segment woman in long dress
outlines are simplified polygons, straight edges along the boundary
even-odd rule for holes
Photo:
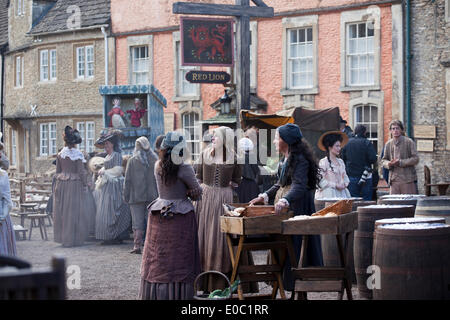
[[[17,256],[16,243],[15,236],[13,226],[9,213],[12,207],[12,204],[10,190],[10,185],[7,172],[0,168],[0,255]]]
[[[203,195],[201,200],[196,202],[196,211],[198,224],[199,244],[202,269],[204,271],[214,270],[226,274],[231,272],[231,267],[230,256],[226,241],[225,234],[220,231],[220,218],[224,213],[223,204],[229,204],[233,203],[233,188],[238,186],[241,181],[242,171],[242,165],[237,164],[237,159],[234,150],[234,134],[233,130],[227,127],[219,127],[213,131],[212,142],[202,153],[198,163],[196,173],[203,189]],[[220,289],[225,286],[225,281],[220,277],[209,275],[209,279],[205,277],[202,289],[210,292],[216,289]]]
[[[289,207],[294,213],[294,215],[310,215],[315,212],[314,201],[314,192],[317,184],[320,180],[319,169],[314,158],[312,150],[305,141],[299,127],[294,124],[287,124],[278,128],[273,142],[276,148],[283,156],[278,167],[278,182],[268,190],[251,201],[250,204],[255,204],[263,202],[267,204],[270,197],[275,195],[275,212],[280,213],[283,208]],[[308,236],[308,245],[306,255],[306,264],[312,266],[321,266],[323,263],[320,239],[318,235]],[[284,288],[291,291],[295,288],[289,259],[287,258],[283,274],[283,280]],[[302,236],[293,236],[293,241],[294,249],[296,254],[295,261],[299,260],[301,246],[302,240]]]
[[[196,179],[193,167],[182,160],[185,147],[184,137],[175,132],[169,132],[163,141],[159,153],[159,159],[155,164],[154,171],[159,197],[149,205],[149,218],[141,268],[141,283],[139,298],[146,300],[180,300],[193,299],[194,293],[194,281],[200,272],[200,260],[198,244],[197,222],[191,200],[197,200],[201,197],[202,189]]]
[[[86,161],[83,154],[75,146],[83,141],[82,140],[78,131],[66,126],[64,132],[65,147],[58,153],[56,161],[56,167],[55,184],[53,198],[54,242],[61,243],[64,247],[78,246],[83,245],[88,233],[88,225],[87,216],[85,212],[85,191],[88,186],[84,164]]]
[[[119,143],[119,139],[121,132],[117,130],[110,130],[96,141],[96,147],[100,148],[104,148],[107,154],[104,161],[104,167],[98,171],[99,176],[96,182],[96,187],[94,192],[94,196],[96,203],[96,212],[95,233],[96,239],[103,240],[102,244],[120,244],[123,240],[128,238],[131,224],[131,217],[130,208],[123,198],[124,172],[122,164],[123,160]]]
[[[315,199],[332,198],[347,198],[351,197],[350,193],[347,187],[349,184],[349,178],[348,178],[343,160],[339,158],[340,151],[348,141],[348,137],[345,133],[338,131],[331,131],[323,134],[320,138],[318,144],[319,148],[327,153],[326,157],[322,158],[319,163],[322,179],[320,180],[319,187],[316,191]]]

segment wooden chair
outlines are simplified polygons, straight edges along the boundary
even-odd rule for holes
[[[26,269],[20,268],[16,271],[2,272],[0,268],[0,300],[64,300],[66,296],[65,260],[63,257],[52,257],[52,268],[44,271],[33,271],[29,268]],[[0,262],[3,257],[0,257]]]
[[[441,195],[445,195],[448,187],[450,186],[450,182],[438,183],[432,184],[431,181],[431,177],[430,170],[428,166],[424,165],[424,181],[425,195],[427,196],[431,196],[431,187],[433,186],[438,188],[438,194]]]

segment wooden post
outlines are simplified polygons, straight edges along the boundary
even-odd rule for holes
[[[250,38],[250,20],[249,16],[241,16],[237,18],[237,30],[236,35],[237,55],[236,59],[237,67],[237,78],[236,121],[236,129],[240,129],[240,109],[250,110]],[[249,7],[249,0],[235,0],[236,5],[244,7]]]

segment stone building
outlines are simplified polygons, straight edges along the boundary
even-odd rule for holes
[[[251,18],[251,90],[265,107],[258,111],[270,113],[294,107],[302,107],[318,109],[339,106],[342,115],[353,129],[358,124],[365,124],[379,153],[388,138],[388,124],[393,117],[403,119],[404,92],[403,69],[403,9],[401,0],[384,1],[372,0],[341,0],[321,1],[263,0],[267,5],[274,8],[274,18]],[[199,122],[213,118],[217,115],[217,101],[225,92],[222,84],[190,84],[183,77],[190,69],[225,71],[232,74],[232,68],[211,68],[182,66],[180,62],[180,15],[172,13],[173,3],[180,0],[153,1],[149,0],[111,0],[111,18],[116,47],[116,85],[131,84],[142,81],[154,84],[168,100],[165,129],[184,128],[193,132],[199,127]],[[235,5],[235,0],[211,0],[200,2]],[[192,134],[191,142],[201,145],[201,134]]]
[[[5,57],[4,53],[7,51],[8,45],[8,19],[7,0],[0,0],[0,113],[3,114],[4,102],[4,71]],[[3,133],[3,119],[0,119],[1,123],[1,130]]]
[[[9,48],[6,54],[5,74],[6,72],[4,119],[6,123],[4,132],[11,164],[11,170],[19,172],[44,172],[52,168],[52,161],[58,150],[64,146],[62,135],[65,126],[69,125],[79,130],[83,138],[83,143],[80,148],[89,152],[94,151],[93,143],[103,127],[102,116],[102,100],[98,90],[107,80],[111,83],[115,82],[114,67],[114,47],[112,42],[107,53],[109,64],[107,75],[105,71],[105,39],[110,42],[110,0],[104,0],[11,0],[8,7],[9,35]]]
[[[431,183],[450,182],[450,51],[450,0],[439,0],[433,1],[420,0],[411,2],[411,58],[411,133],[418,146],[420,161],[417,167],[419,190],[423,192],[424,175],[423,170],[424,164],[431,169]],[[432,188],[432,193],[437,195],[437,189]],[[446,194],[450,194],[449,189]]]

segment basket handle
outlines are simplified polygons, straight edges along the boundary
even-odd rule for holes
[[[229,290],[230,291],[228,296],[226,297],[227,299],[231,298],[232,295],[231,288],[232,290],[230,281],[226,275],[221,272],[212,270],[210,271],[206,271],[199,274],[194,281],[194,291],[197,292],[197,283],[198,281],[203,275],[211,273],[220,275],[225,278],[228,284]]]

